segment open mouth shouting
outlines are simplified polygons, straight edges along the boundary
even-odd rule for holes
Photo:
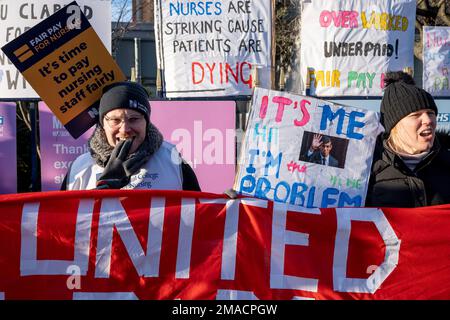
[[[434,133],[434,130],[430,127],[427,128],[419,132],[419,135],[424,138],[432,138]]]

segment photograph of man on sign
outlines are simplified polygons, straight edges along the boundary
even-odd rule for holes
[[[346,153],[348,142],[347,140],[325,135],[308,132],[305,133],[299,158],[300,161],[309,162],[333,167],[344,168]]]

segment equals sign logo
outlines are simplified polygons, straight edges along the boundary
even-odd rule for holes
[[[14,55],[19,59],[19,61],[23,63],[25,61],[34,55],[34,54],[30,47],[26,44],[14,51]]]

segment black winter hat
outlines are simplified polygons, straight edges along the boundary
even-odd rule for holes
[[[438,114],[437,107],[432,96],[424,90],[416,86],[414,80],[409,74],[400,71],[398,72],[390,72],[386,73],[384,94],[381,103],[381,123],[385,129],[385,135],[389,135],[392,128],[403,118],[409,114],[424,109],[430,109],[435,111],[436,115]]]
[[[103,118],[109,111],[120,108],[132,109],[141,113],[145,116],[147,123],[149,122],[151,108],[150,110],[149,96],[146,90],[139,83],[124,81],[126,82],[116,82],[104,88],[102,98],[101,96],[99,107],[99,123],[102,125]]]

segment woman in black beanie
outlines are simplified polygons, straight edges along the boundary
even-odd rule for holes
[[[61,188],[63,190],[110,189],[152,189],[201,191],[200,187],[195,174],[191,167],[186,163],[173,145],[163,140],[163,136],[150,120],[151,109],[148,94],[142,86],[133,82],[117,82],[105,88],[99,104],[99,121],[95,130],[89,141],[89,152],[79,156],[71,165]]]
[[[366,202],[366,206],[375,207],[415,207],[435,205],[450,203],[450,140],[447,134],[436,134],[436,119],[438,112],[437,107],[431,95],[424,90],[416,86],[412,77],[404,72],[388,72],[385,78],[385,89],[381,104],[381,122],[386,129],[375,152]]]

